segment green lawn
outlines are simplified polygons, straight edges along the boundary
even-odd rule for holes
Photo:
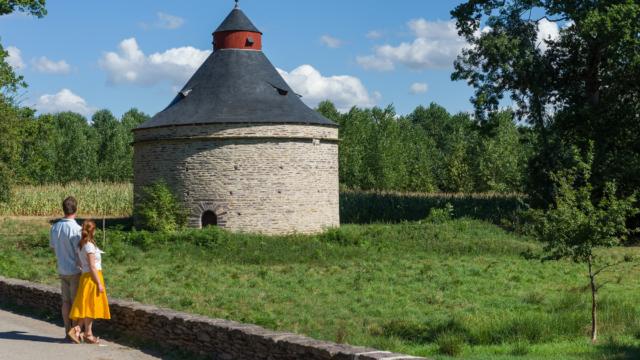
[[[627,265],[603,276],[610,284],[601,290],[600,321],[600,343],[594,347],[588,340],[590,300],[584,266],[564,261],[543,263],[533,256],[541,250],[539,244],[504,231],[486,222],[462,219],[440,222],[415,222],[392,225],[347,225],[319,236],[273,237],[229,234],[218,230],[188,231],[169,236],[108,231],[105,245],[104,266],[109,295],[205,315],[259,324],[268,328],[297,332],[316,338],[367,346],[447,360],[446,353],[457,353],[460,359],[640,359],[640,270]],[[54,258],[47,246],[48,224],[36,221],[0,220],[0,275],[57,285]],[[620,257],[626,254],[640,255],[640,248],[618,248],[601,253],[606,257]]]

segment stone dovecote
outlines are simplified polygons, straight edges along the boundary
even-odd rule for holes
[[[214,50],[174,99],[168,107],[134,130],[134,193],[138,194],[143,187],[163,179],[168,184],[189,212],[189,226],[194,227],[214,225],[235,231],[275,234],[319,232],[327,228],[339,226],[338,147],[338,126],[307,107],[287,84],[262,52],[262,34],[239,8],[234,8],[214,33]]]

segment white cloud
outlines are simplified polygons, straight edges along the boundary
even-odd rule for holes
[[[372,39],[373,40],[381,38],[383,36],[382,32],[375,30],[371,30],[365,35],[368,39]]]
[[[47,94],[40,96],[35,105],[37,110],[42,113],[56,113],[66,111],[70,111],[79,113],[85,116],[91,116],[97,109],[88,105],[85,100],[68,89],[64,88],[55,94]]]
[[[393,70],[395,67],[393,61],[389,59],[380,57],[373,55],[366,56],[360,56],[356,57],[356,62],[362,67],[367,70],[371,70],[388,71]]]
[[[428,85],[425,83],[413,83],[410,87],[410,92],[411,94],[415,94],[426,93],[428,90]]]
[[[330,48],[338,48],[342,46],[343,45],[343,41],[337,38],[333,37],[329,35],[322,35],[320,39],[322,43],[326,46]]]
[[[126,83],[147,86],[154,85],[165,81],[175,86],[183,85],[186,81],[204,61],[210,54],[211,50],[201,50],[189,46],[169,49],[161,53],[154,53],[147,56],[141,51],[135,38],[130,38],[122,41],[119,45],[118,52],[107,52],[99,61],[100,66],[107,71],[109,84],[122,84]]]
[[[156,23],[157,27],[171,30],[176,29],[182,26],[185,22],[183,18],[165,13],[161,12],[157,13],[158,22]]]
[[[44,56],[32,60],[32,64],[37,71],[45,73],[56,74],[69,74],[71,67],[67,62],[63,60],[57,61],[53,61]]]
[[[289,72],[279,69],[279,72],[295,92],[303,96],[302,99],[308,106],[315,107],[320,102],[324,100],[331,100],[340,111],[347,111],[353,106],[369,107],[374,106],[380,97],[379,93],[375,92],[371,95],[369,92],[358,78],[346,75],[325,77],[320,72],[310,65],[302,65]]]
[[[15,70],[20,70],[26,67],[26,66],[22,59],[21,54],[21,50],[17,48],[12,46],[8,46],[6,49],[7,53],[8,51],[8,56],[6,59],[8,64]]]
[[[538,22],[538,27],[537,42],[538,46],[543,50],[541,51],[547,51],[548,46],[544,40],[548,40],[553,41],[559,39],[559,29],[558,25],[554,22],[549,21],[544,18]]]
[[[428,21],[424,19],[415,19],[406,23],[416,38],[411,42],[403,42],[397,45],[384,44],[375,48],[373,55],[359,56],[356,60],[363,68],[384,71],[393,70],[398,63],[414,69],[438,69],[451,67],[454,59],[467,44],[463,38],[459,37],[453,21]]]

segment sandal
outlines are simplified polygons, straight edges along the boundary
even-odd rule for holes
[[[92,344],[99,344],[100,338],[92,335],[85,335],[84,339],[85,343]]]
[[[67,333],[68,337],[76,344],[80,344],[79,332],[79,328],[75,327],[72,327]]]

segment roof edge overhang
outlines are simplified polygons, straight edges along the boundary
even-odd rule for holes
[[[204,123],[201,122],[197,123],[171,124],[164,125],[139,128],[135,128],[130,131],[135,132],[154,129],[167,128],[194,126],[219,125],[233,125],[256,126],[283,125],[302,125],[320,127],[338,128],[340,126],[334,123],[330,124],[323,124],[304,122],[214,122]]]

